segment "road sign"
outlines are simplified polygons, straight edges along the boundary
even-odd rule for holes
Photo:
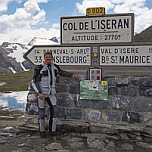
[[[52,52],[54,59],[54,63],[58,64],[59,65],[91,65],[91,47],[85,46],[80,47],[76,46],[73,47],[73,46],[49,45],[36,45],[38,46],[34,46],[30,49],[24,54],[24,58],[30,61],[32,64],[37,65],[42,64],[44,60],[43,56],[45,52],[50,51],[48,52]]]
[[[134,16],[133,12],[128,14],[109,14],[101,16],[92,16],[86,17],[88,16],[68,17],[61,17],[61,43],[64,44],[77,43],[75,44],[82,43],[109,43],[132,42],[133,37],[134,33]]]
[[[131,44],[133,45],[121,46],[100,46],[100,65],[104,65],[117,66],[115,65],[124,66],[152,66],[152,45],[144,45],[138,44],[135,45]]]
[[[95,7],[93,8],[87,8],[86,10],[86,14],[87,16],[96,15],[104,15],[105,13],[105,7]]]

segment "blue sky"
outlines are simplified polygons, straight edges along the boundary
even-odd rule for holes
[[[85,16],[86,8],[91,7],[105,7],[106,11],[106,14],[127,13],[135,13],[135,33],[139,33],[151,25],[152,25],[152,16],[151,18],[152,10],[152,0],[0,0],[0,44],[5,41],[10,42],[17,42],[21,43],[26,44],[34,37],[50,38],[54,36],[60,37],[60,17],[69,16]]]

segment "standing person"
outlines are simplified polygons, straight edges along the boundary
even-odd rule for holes
[[[49,128],[49,131],[51,135],[55,135],[56,129],[56,119],[59,112],[57,106],[55,94],[56,93],[55,86],[57,73],[58,74],[62,76],[70,77],[74,79],[78,79],[78,75],[73,73],[70,73],[66,71],[61,70],[59,66],[51,62],[54,60],[51,52],[47,52],[45,53],[44,54],[44,63],[36,67],[34,71],[33,81],[32,85],[35,91],[38,95],[38,118],[39,132],[41,137],[44,138],[46,137],[45,126],[45,102],[47,102],[50,108]]]

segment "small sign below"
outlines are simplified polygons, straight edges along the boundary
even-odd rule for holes
[[[83,80],[81,81],[80,82],[80,99],[84,99],[99,100],[108,100],[108,85],[107,81],[91,80]]]

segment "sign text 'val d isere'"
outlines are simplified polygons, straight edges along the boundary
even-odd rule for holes
[[[86,46],[80,47],[76,46],[72,46],[50,45],[51,46],[47,45],[46,46],[44,45],[36,45],[34,46],[24,54],[24,58],[28,60],[33,64],[35,65],[39,65],[39,64],[43,63],[44,59],[44,57],[43,57],[45,52],[52,52],[54,61],[53,62],[59,65],[90,65],[91,63],[91,56],[90,51],[91,53],[91,47]]]
[[[152,66],[152,46],[151,44],[147,45],[143,44],[144,45],[138,44],[134,44],[136,45],[131,44],[133,45],[129,45],[125,46],[124,45],[120,46],[100,46],[100,65],[108,65],[112,66],[117,65],[122,66],[126,65],[127,66]]]
[[[61,17],[61,43],[63,44],[76,43],[107,43],[132,42],[134,30],[134,15],[133,13],[130,13],[126,14],[109,14],[101,16],[92,16],[86,17],[88,16],[68,17]]]

